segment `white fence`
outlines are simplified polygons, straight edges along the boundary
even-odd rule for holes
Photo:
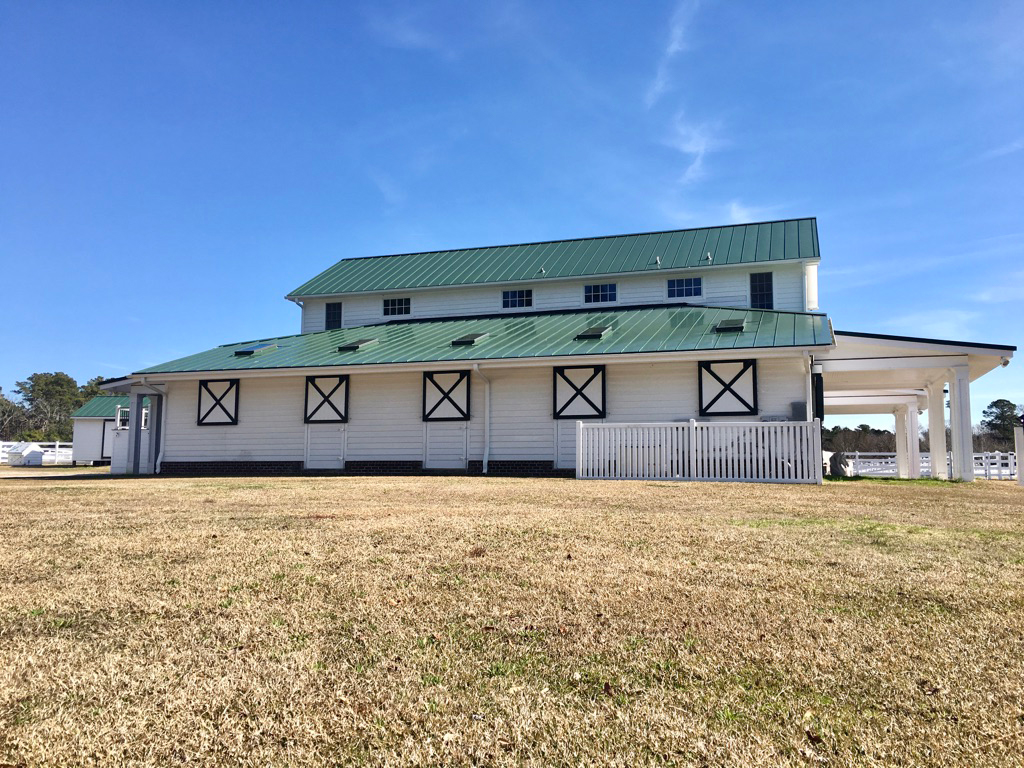
[[[34,443],[42,449],[42,465],[70,465],[72,461],[72,443],[64,442],[49,442],[47,443]],[[0,465],[8,465],[8,451],[20,442],[4,442],[0,440]]]
[[[1016,454],[1012,452],[983,452],[973,454],[975,478],[1012,480],[1018,476],[1018,466]],[[884,453],[852,452],[846,454],[850,472],[854,475],[885,477],[897,477],[896,453]],[[933,477],[931,457],[929,453],[921,453],[921,477]],[[947,453],[946,460],[947,477],[951,474],[952,459],[951,454]]]
[[[821,483],[822,467],[819,422],[701,422],[691,421],[682,423],[614,424],[577,422],[576,477],[582,479],[623,479],[733,481],[791,483]]]

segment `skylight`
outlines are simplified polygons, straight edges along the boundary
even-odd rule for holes
[[[338,352],[349,352],[358,351],[377,342],[377,338],[365,338],[356,340],[347,344],[344,344],[338,347]]]
[[[745,320],[741,318],[737,319],[731,319],[721,320],[714,328],[715,333],[738,333],[743,332],[745,325]]]
[[[610,326],[604,325],[595,325],[584,330],[575,336],[575,340],[599,340],[603,338],[606,333],[610,330]]]
[[[233,355],[242,357],[262,354],[277,348],[277,343],[262,343],[235,350]]]
[[[473,345],[478,341],[483,339],[489,335],[486,331],[481,333],[475,333],[467,334],[452,341],[451,346],[469,346]]]

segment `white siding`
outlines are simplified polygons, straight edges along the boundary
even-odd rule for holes
[[[103,441],[104,419],[78,418],[73,420],[72,460],[76,462],[85,462],[98,461],[104,458],[101,452]],[[108,454],[111,446],[107,446]]]
[[[311,467],[339,467],[342,455],[345,461],[424,461],[432,467],[464,467],[467,461],[483,459],[484,381],[478,376],[471,377],[471,421],[425,424],[422,420],[422,372],[387,374],[350,374],[350,420],[347,425],[304,425],[302,416],[304,377],[241,379],[238,426],[196,426],[197,382],[176,382],[169,385],[165,461],[244,460],[304,461],[308,459]],[[575,421],[552,418],[553,367],[483,369],[491,384],[491,460],[556,460],[561,468],[574,466]],[[607,365],[607,405],[609,422],[680,421],[698,417],[697,361],[672,363],[635,363]],[[757,366],[759,416],[791,417],[791,402],[806,402],[806,381],[802,357],[759,359]]]
[[[702,277],[704,295],[677,301],[714,306],[749,307],[749,276],[751,272],[772,271],[775,310],[805,311],[803,270],[800,264],[762,264],[743,269],[693,270],[685,272],[647,273],[640,275],[507,285],[454,287],[342,297],[344,327],[362,326],[401,318],[383,316],[383,298],[410,297],[413,318],[490,314],[525,310],[503,310],[501,303],[503,288],[528,288],[534,291],[533,310],[568,309],[603,306],[583,304],[583,289],[586,284],[614,282],[618,285],[618,302],[608,306],[675,302],[667,298],[667,280],[673,277]],[[325,330],[325,299],[309,299],[304,302],[302,317],[302,333]]]
[[[303,461],[305,452],[305,426],[303,422],[304,377],[258,378],[241,379],[239,386],[238,425],[197,426],[198,381],[169,383],[166,424],[165,461],[255,460]]]

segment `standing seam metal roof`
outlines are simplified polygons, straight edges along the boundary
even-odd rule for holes
[[[401,321],[261,340],[276,343],[276,348],[261,355],[237,356],[233,353],[256,342],[250,341],[227,345],[139,371],[144,374],[208,371],[237,371],[282,368],[330,367],[435,362],[441,363],[528,358],[735,349],[822,346],[834,343],[830,324],[826,315],[773,311],[679,305],[653,306]],[[576,334],[593,325],[610,325],[610,330],[601,340],[577,341]],[[744,319],[746,329],[740,333],[715,333],[715,325],[726,319]],[[474,345],[452,346],[451,341],[472,333],[488,334]],[[338,352],[338,348],[369,337],[378,342],[351,352]]]
[[[534,243],[344,259],[289,293],[292,298],[397,290],[415,288],[533,281],[555,278],[694,268],[726,265],[820,258],[815,218],[771,222]],[[706,253],[713,255],[710,264],[706,261]]]

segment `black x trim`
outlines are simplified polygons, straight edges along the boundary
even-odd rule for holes
[[[758,412],[757,403],[757,392],[756,369],[755,360],[731,360],[727,361],[705,361],[699,363],[698,382],[700,407],[699,412],[700,416],[724,416],[753,415]],[[726,412],[722,411],[710,412],[714,405],[727,393],[732,394],[747,410]],[[732,388],[749,370],[753,379],[753,403],[749,402]],[[702,372],[706,372],[718,382],[722,388],[709,402],[704,403],[703,382]],[[741,364],[740,371],[727,382],[714,371],[712,366],[719,364]]]
[[[348,383],[349,379],[348,374],[336,377],[312,376],[306,377],[306,386],[304,406],[304,423],[348,423]],[[341,412],[330,398],[343,386],[345,386],[343,406]],[[316,384],[318,379],[335,379],[336,383],[332,389],[326,393]],[[315,415],[322,409],[326,404],[338,418],[326,418],[314,419]],[[320,396],[321,400],[313,410],[309,413],[310,386]]]
[[[423,380],[423,421],[468,421],[470,417],[469,409],[470,395],[470,389],[469,371],[441,371],[437,372],[425,372]],[[451,417],[433,417],[434,412],[446,401],[452,405],[460,415]],[[466,384],[466,408],[462,408],[451,396],[464,380]],[[428,411],[427,404],[427,381],[442,395]],[[452,386],[446,389],[433,378],[436,376],[449,375],[458,373],[458,378]]]
[[[200,380],[199,385],[199,395],[197,405],[197,425],[204,426],[238,425],[238,378],[229,380]],[[225,421],[210,422],[206,421],[218,407],[229,420]],[[209,384],[227,383],[228,385],[223,393],[219,396],[215,395],[210,388]],[[204,390],[214,402],[203,414],[202,407],[202,394]],[[234,396],[234,413],[228,410],[223,401],[233,392]]]
[[[606,418],[606,411],[603,406],[606,401],[605,380],[605,366],[554,367],[553,408],[553,415],[555,419]],[[583,415],[565,415],[565,411],[577,398],[581,398],[593,409],[594,413]],[[583,391],[600,376],[602,406],[599,406]],[[566,372],[572,370],[592,370],[591,375],[582,385],[578,386],[566,376]],[[560,407],[557,401],[558,383],[559,378],[572,388],[573,392]]]

